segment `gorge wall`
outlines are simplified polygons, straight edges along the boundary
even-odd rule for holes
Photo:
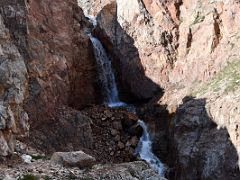
[[[0,2],[1,22],[1,51],[0,64],[1,84],[0,82],[1,96],[1,155],[5,156],[14,151],[14,139],[13,134],[21,136],[28,134],[29,124],[31,124],[31,130],[40,129],[39,125],[42,125],[48,121],[55,121],[57,114],[57,108],[64,106],[70,106],[79,109],[89,104],[97,103],[99,99],[98,91],[95,87],[96,83],[96,72],[91,43],[88,37],[84,32],[90,25],[84,16],[76,1],[46,1],[48,0],[41,1],[35,0],[27,1],[23,0],[17,1],[12,1],[4,0]]]
[[[82,112],[78,111],[91,105],[101,103],[101,94],[92,46],[88,34],[93,27],[88,21],[84,14],[97,16],[97,25],[92,34],[100,39],[111,58],[116,77],[121,99],[127,102],[149,102],[144,106],[140,107],[137,111],[149,124],[154,140],[154,151],[169,166],[168,179],[229,179],[240,179],[238,158],[240,153],[239,127],[240,111],[240,54],[239,50],[240,26],[240,2],[236,0],[221,1],[193,0],[86,0],[11,0],[1,0],[0,5],[0,156],[7,156],[12,154],[15,149],[15,138],[25,141],[27,135],[28,143],[40,149],[47,149],[51,152],[57,149],[64,150],[75,150],[80,147],[88,149],[93,147],[94,137],[98,142],[95,147],[107,147],[105,137],[109,139],[109,143],[118,151],[126,147],[120,143],[121,137],[125,137],[124,142],[128,143],[132,135],[126,136],[125,131],[117,121],[124,121],[133,118],[124,113],[121,117],[111,115],[120,113],[114,110],[110,111],[110,117],[108,110],[103,108],[91,108]],[[106,155],[114,153],[111,148],[103,151],[93,153],[100,158],[106,160]],[[129,159],[128,153],[134,151],[133,146],[123,150],[124,159]],[[113,158],[113,162],[121,160],[121,152],[118,156]],[[116,126],[117,131],[112,135],[112,126]],[[97,124],[99,128],[90,128]],[[104,133],[99,139],[100,131]],[[100,127],[105,124],[108,128]],[[134,117],[134,124],[138,118]],[[96,119],[96,124],[91,121]]]
[[[95,5],[103,1],[94,1],[93,5],[83,6],[90,13],[95,14],[99,12],[97,16],[98,25],[94,33],[101,40],[112,57],[123,99],[129,100],[132,98],[140,100],[156,97],[151,101],[161,108],[153,107],[159,111],[153,115],[145,118],[152,121],[156,144],[160,144],[156,150],[160,152],[159,157],[164,152],[173,150],[176,156],[174,161],[176,165],[172,165],[176,170],[175,177],[186,179],[193,177],[206,178],[221,178],[226,177],[234,179],[239,178],[238,167],[238,156],[240,151],[239,140],[239,106],[240,102],[239,95],[240,86],[239,47],[239,38],[240,6],[239,1],[234,0],[224,1],[204,1],[194,0],[190,1],[172,0],[161,1],[153,0],[111,1],[105,0],[101,11]],[[160,140],[168,141],[170,147],[162,146]],[[164,93],[161,99],[155,95],[163,89]],[[221,159],[223,154],[233,161],[229,163],[226,158]],[[220,146],[216,152],[213,144]],[[162,108],[167,106],[168,114]],[[149,111],[144,113],[150,115]],[[159,129],[160,124],[164,126]],[[191,168],[195,162],[194,169]],[[229,169],[224,165],[228,164]],[[170,122],[161,122],[170,120]]]

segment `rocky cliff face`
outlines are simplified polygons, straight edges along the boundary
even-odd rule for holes
[[[136,0],[128,1],[105,1],[106,4],[97,16],[98,26],[95,33],[102,41],[112,56],[118,76],[119,85],[123,96],[129,93],[137,99],[143,99],[153,97],[158,88],[163,88],[165,93],[161,99],[153,99],[161,109],[167,106],[168,113],[161,111],[147,117],[150,113],[145,111],[145,118],[154,121],[152,126],[155,131],[156,144],[160,144],[156,150],[161,154],[174,150],[176,164],[170,166],[176,168],[175,176],[181,179],[202,178],[231,178],[236,180],[239,176],[238,171],[239,137],[239,91],[240,87],[239,80],[239,39],[240,6],[239,1],[232,0],[228,1],[203,1],[195,0],[191,1],[171,0],[162,1],[154,0]],[[221,159],[220,154],[224,154],[234,161],[230,162],[225,158]],[[162,144],[158,140],[169,141],[168,147]],[[88,12],[100,11],[92,6],[93,10]],[[193,165],[197,170],[190,171]],[[157,114],[163,116],[157,118]],[[191,99],[187,104],[187,99]]]
[[[227,4],[219,1],[210,3],[206,1],[167,1],[161,3],[157,1],[121,1],[113,2],[103,8],[103,10],[98,14],[99,28],[103,39],[108,39],[109,46],[109,50],[119,58],[121,64],[120,68],[120,77],[124,78],[125,75],[129,78],[138,79],[133,75],[128,73],[127,69],[133,69],[133,65],[137,72],[143,70],[143,74],[156,84],[165,89],[171,86],[185,87],[186,86],[191,87],[192,84],[206,81],[213,76],[225,66],[227,61],[233,61],[237,58],[232,58],[236,53],[239,26],[237,22],[239,17],[238,10],[239,6],[238,2],[230,1]],[[139,90],[132,90],[133,94],[139,95]],[[137,85],[131,85],[136,81],[132,81],[127,84],[137,87]],[[146,82],[146,87],[150,86]],[[148,92],[149,96],[151,96],[151,92]],[[143,88],[145,84],[143,80]]]
[[[30,137],[27,142],[41,150],[52,152],[58,150],[78,150],[83,147],[103,163],[129,161],[133,159],[132,155],[141,129],[132,129],[136,122],[137,117],[133,118],[125,109],[123,115],[121,110],[110,110],[104,107],[88,107],[93,104],[101,103],[101,99],[97,79],[97,72],[91,43],[87,35],[93,27],[83,13],[96,16],[98,24],[92,33],[100,39],[112,60],[120,93],[121,98],[127,102],[142,102],[152,99],[147,105],[138,109],[139,115],[149,122],[154,140],[153,147],[154,151],[170,167],[167,173],[168,179],[240,179],[238,155],[240,154],[239,125],[240,112],[239,108],[240,100],[240,58],[238,41],[240,37],[240,4],[238,0],[219,1],[195,0],[94,0],[29,0],[1,0],[0,5],[0,156],[7,156],[13,153],[15,144],[15,138],[20,139],[26,135]],[[130,121],[131,127],[125,128],[124,123],[130,119],[135,122]],[[83,107],[88,108],[80,112]]]
[[[21,0],[19,1],[0,1],[1,11],[1,82],[0,81],[1,93],[1,154],[6,155],[14,149],[13,134],[23,135],[28,132],[28,118],[29,116],[32,131],[42,125],[47,121],[53,121],[57,115],[55,110],[62,106],[71,106],[78,109],[98,101],[98,91],[95,87],[96,71],[90,40],[84,32],[90,25],[84,16],[82,11],[78,6],[76,1],[27,1]]]
[[[9,30],[5,27],[3,18],[0,16],[0,70],[0,132],[0,139],[1,144],[0,149],[0,155],[5,156],[14,151],[14,134],[25,133],[28,129],[27,122],[29,117],[23,108],[23,104],[27,94],[27,70],[25,65],[24,60],[19,51],[17,47],[11,37]]]

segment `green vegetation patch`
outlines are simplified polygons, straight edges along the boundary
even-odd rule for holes
[[[19,180],[38,180],[39,178],[32,174],[27,174],[23,175],[24,176],[18,179]]]
[[[222,91],[226,93],[235,91],[236,89],[240,87],[240,60],[235,60],[235,61],[228,63],[228,65],[222,70],[208,83],[199,90],[193,93],[193,95],[201,96],[208,92],[217,92]]]

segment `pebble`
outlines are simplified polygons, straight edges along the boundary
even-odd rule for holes
[[[124,149],[125,145],[121,142],[119,140],[118,145],[119,149]]]
[[[118,133],[118,131],[114,129],[111,129],[111,134],[112,136],[116,136]]]
[[[117,121],[114,121],[113,124],[113,128],[118,130],[122,130],[123,129],[122,126],[121,122]]]
[[[117,142],[121,140],[119,139],[121,139],[119,135],[115,136],[114,140]]]

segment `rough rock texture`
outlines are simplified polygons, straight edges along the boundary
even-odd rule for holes
[[[52,155],[51,160],[51,162],[65,166],[69,167],[73,167],[86,168],[91,167],[96,163],[96,159],[91,156],[87,154],[82,151],[76,151],[74,152],[56,152]]]
[[[98,162],[105,163],[117,163],[128,162],[132,161],[136,159],[136,155],[134,155],[135,149],[138,143],[140,137],[142,133],[142,128],[137,124],[138,118],[135,113],[128,112],[127,108],[115,108],[113,109],[101,106],[94,107],[85,109],[82,113],[92,118],[92,126],[93,144],[93,148],[90,152],[86,151],[89,154],[95,157]]]
[[[78,5],[83,9],[84,13],[84,14],[92,16],[96,16],[103,7],[110,2],[114,2],[116,0],[76,0],[78,1]]]
[[[118,56],[120,63],[120,77],[128,79],[138,79],[134,75],[128,73],[128,68],[135,72],[141,68],[143,74],[162,88],[166,89],[174,85],[180,87],[191,86],[192,82],[205,81],[212,77],[225,66],[227,61],[233,61],[232,56],[239,55],[235,50],[239,35],[239,5],[238,1],[230,1],[226,2],[214,1],[211,3],[207,1],[168,1],[160,2],[156,0],[148,0],[142,1],[134,0],[132,1],[124,0],[107,4],[98,15],[97,19],[99,23],[98,27],[102,32],[98,34],[105,44],[109,51]],[[137,82],[133,81],[129,82],[130,86]],[[139,94],[137,90],[131,93]],[[144,81],[141,86],[145,87]]]
[[[0,167],[0,178],[3,179],[7,177],[9,178],[30,177],[40,178],[47,179],[58,179],[62,180],[69,179],[91,179],[96,180],[100,179],[115,180],[136,180],[140,179],[149,180],[165,180],[165,178],[161,177],[149,167],[146,163],[141,161],[112,165],[95,165],[92,169],[86,170],[81,170],[78,168],[67,168],[60,165],[53,164],[49,161],[38,160],[30,164],[20,164],[13,166],[15,167],[10,169],[7,167]]]
[[[22,107],[25,99],[27,95],[27,70],[25,65],[24,60],[11,38],[9,31],[5,26],[2,17],[0,13],[0,155],[5,156],[13,152],[14,148],[14,135],[19,134],[23,135],[28,129],[28,117],[26,113]]]
[[[28,1],[22,0],[13,0],[15,1],[2,0],[0,3],[0,26],[0,57],[0,102],[1,120],[2,126],[0,135],[2,147],[0,151],[1,155],[7,155],[9,151],[13,151],[14,145],[13,138],[13,134],[24,135],[28,133],[28,116],[32,132],[35,129],[41,130],[41,125],[48,121],[56,121],[57,111],[60,107],[69,106],[80,109],[90,104],[97,103],[99,99],[99,90],[95,87],[96,83],[96,72],[92,47],[89,39],[85,32],[90,28],[90,25],[84,16],[82,11],[75,0],[56,0],[52,1],[46,0],[41,1],[35,0]]]
[[[205,107],[206,103],[206,99],[194,99],[190,97],[184,99],[182,104],[178,107],[174,121],[173,136],[174,146],[176,151],[175,154],[177,158],[175,163],[176,171],[175,178],[180,179],[226,179],[240,179],[240,174],[238,164],[238,154],[233,144],[229,138],[228,132],[226,128],[217,127],[217,125],[208,115],[207,111]]]
[[[92,50],[89,38],[84,33],[84,27],[88,26],[81,10],[77,5],[75,1],[64,1],[60,0],[50,1],[46,0],[40,1],[35,0],[29,2],[28,22],[29,36],[28,34],[29,57],[30,55],[28,65],[30,80],[29,78],[30,85],[29,89],[30,95],[26,105],[28,109],[31,119],[35,122],[41,123],[42,121],[47,120],[54,116],[56,112],[56,107],[60,105],[71,105],[78,108],[82,108],[84,105],[94,103],[96,99],[94,85],[94,80],[95,74]]]
[[[50,121],[47,121],[38,126],[38,128],[30,128],[29,136],[27,144],[40,150],[48,154],[58,151],[77,151],[81,149],[86,148],[90,149],[93,148],[93,138],[91,126],[92,121],[89,117],[82,115],[82,113],[78,111],[68,107],[63,107],[56,109],[57,113],[56,118]]]
[[[143,58],[139,52],[139,48],[136,43],[143,45],[149,43],[148,41],[154,37],[146,37],[150,34],[152,34],[152,29],[143,25],[145,20],[148,21],[148,20],[144,18],[146,14],[142,14],[139,18],[138,23],[143,24],[138,26],[139,31],[134,34],[136,29],[129,29],[128,33],[125,28],[132,28],[127,22],[123,22],[122,18],[119,22],[118,20],[121,16],[123,19],[126,15],[117,13],[125,13],[120,11],[124,9],[128,12],[131,12],[132,14],[126,16],[130,18],[133,13],[134,15],[134,10],[131,4],[122,4],[122,6],[117,6],[116,2],[112,2],[114,3],[107,4],[104,8],[99,14],[97,18],[98,23],[98,27],[95,32],[97,35],[105,45],[107,49],[112,56],[113,60],[113,66],[115,67],[118,80],[119,84],[119,87],[122,97],[128,101],[135,98],[136,99],[144,100],[152,98],[155,94],[159,92],[160,88],[150,79],[145,75],[146,72],[144,67],[142,65]],[[139,38],[137,37],[142,37],[142,41],[138,43],[138,41],[134,38]],[[155,27],[156,31],[160,31],[159,27]],[[147,52],[146,48],[143,52]],[[130,3],[135,1],[129,1]],[[132,26],[136,27],[136,24]]]
[[[43,124],[37,129],[30,129],[29,136],[27,143],[30,147],[33,147],[47,154],[51,154],[57,151],[65,152],[82,150],[88,154],[96,158],[97,162],[104,163],[116,163],[129,162],[136,159],[134,152],[142,132],[142,128],[137,123],[138,117],[124,108],[114,109],[102,106],[95,106],[93,107],[88,107],[82,111],[78,111],[68,107],[64,107],[57,109],[58,113],[56,120],[48,121]]]
[[[239,140],[239,101],[240,76],[239,55],[240,6],[239,1],[234,0],[224,1],[201,1],[197,0],[189,1],[172,0],[168,1],[148,0],[123,0],[116,3],[107,4],[97,16],[98,26],[95,33],[102,41],[112,56],[118,76],[119,83],[124,96],[124,87],[127,87],[129,93],[140,99],[153,96],[153,87],[159,86],[164,89],[165,93],[161,99],[153,99],[153,103],[157,103],[161,106],[167,106],[166,118],[156,117],[154,121],[156,135],[155,144],[160,143],[161,137],[171,136],[171,132],[176,133],[179,137],[183,137],[180,142],[176,140],[168,144],[171,152],[172,143],[177,143],[175,151],[179,163],[175,164],[176,174],[175,178],[180,177],[184,179],[189,178],[186,169],[195,166],[198,172],[188,171],[198,178],[228,178],[239,179],[239,173],[236,167],[236,158],[240,151]],[[178,131],[179,124],[174,121],[170,123],[157,121],[170,121],[176,111],[184,98],[191,95],[198,98],[194,103],[206,98],[205,107],[207,115],[200,110],[195,112],[195,116],[189,117],[191,128],[195,127],[190,134],[188,129],[184,128]],[[150,86],[138,78],[142,76],[134,77],[139,71],[154,84]],[[192,152],[188,153],[188,148],[184,149],[184,144],[200,149],[199,154]],[[192,134],[203,134],[196,142],[190,141]],[[223,153],[230,156],[234,162],[227,161],[218,155]],[[192,106],[184,106],[184,116],[188,116],[188,111],[192,111]],[[187,153],[191,157],[189,161],[182,160],[183,153]],[[206,149],[213,149],[214,146],[219,146],[218,150],[209,154]],[[201,124],[205,121],[212,121],[216,127]],[[162,153],[166,153],[167,147],[159,147]],[[167,129],[158,129],[160,124],[164,125]],[[185,123],[183,118],[178,120]],[[207,136],[206,131],[212,132]],[[177,113],[175,120],[179,118]],[[201,122],[195,125],[195,121]],[[213,156],[212,160],[206,160]],[[217,171],[216,167],[222,169]],[[207,162],[212,162],[206,165]]]

